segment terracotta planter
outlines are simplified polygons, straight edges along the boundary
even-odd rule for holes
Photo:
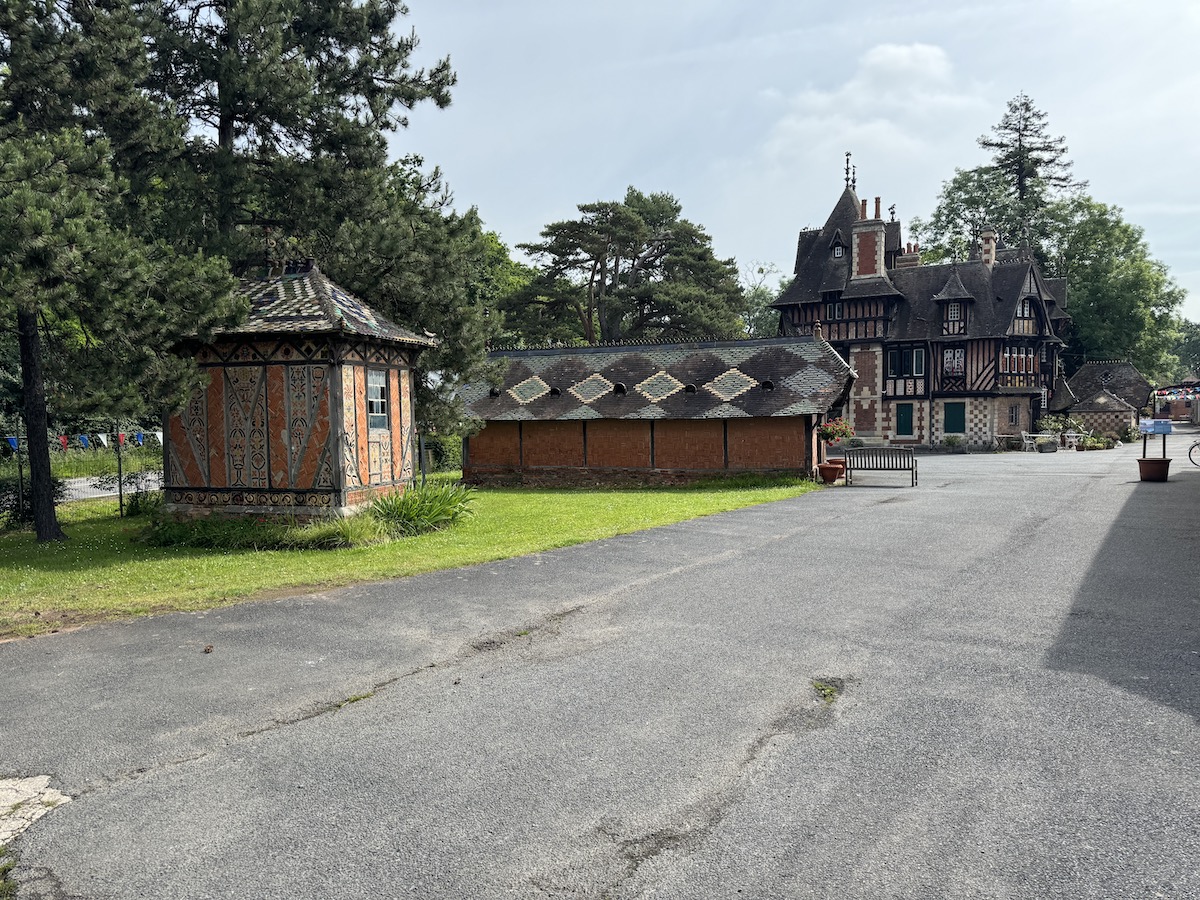
[[[825,463],[839,467],[841,473],[845,473],[846,466],[845,459],[841,457],[828,457]]]
[[[842,476],[845,469],[840,465],[827,462],[818,464],[817,468],[822,481],[826,484],[833,484]]]
[[[1164,482],[1168,481],[1168,472],[1171,458],[1143,458],[1138,458],[1140,477],[1141,481]]]

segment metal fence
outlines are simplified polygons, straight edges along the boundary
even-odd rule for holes
[[[148,493],[161,489],[163,466],[163,437],[161,431],[131,430],[94,431],[51,435],[51,475],[54,481],[57,503],[68,503],[99,498],[116,498],[118,515],[124,515],[132,500],[134,505]],[[27,442],[22,429],[9,429],[4,432],[4,440],[0,448],[0,514],[24,518],[29,508],[29,464],[27,456]]]

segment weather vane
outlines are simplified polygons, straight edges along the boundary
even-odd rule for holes
[[[845,156],[846,160],[845,167],[845,182],[847,188],[851,186],[851,151],[846,151]]]

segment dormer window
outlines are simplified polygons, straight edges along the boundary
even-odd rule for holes
[[[1016,314],[1018,318],[1030,319],[1034,317],[1032,299],[1027,297],[1019,301]]]
[[[833,249],[833,258],[839,258],[843,257],[844,253],[844,248],[840,245],[836,245]]]
[[[950,322],[959,322],[962,318],[962,310],[961,303],[957,301],[950,301],[946,307],[946,320]]]

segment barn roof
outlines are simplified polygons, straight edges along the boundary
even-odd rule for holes
[[[1135,409],[1140,409],[1148,405],[1153,387],[1128,360],[1117,359],[1087,361],[1069,380],[1070,388],[1077,397],[1091,398],[1103,389],[1115,395]]]
[[[227,334],[331,333],[366,337],[384,341],[421,346],[436,346],[436,338],[419,335],[388,320],[350,292],[336,285],[309,259],[262,270],[259,277],[242,277],[236,290],[250,300],[250,312],[244,323],[221,332]]]
[[[827,343],[806,336],[757,340],[498,351],[490,354],[503,373],[498,387],[485,382],[471,383],[460,391],[469,415],[486,421],[610,419],[711,419],[822,414],[841,404],[855,376],[846,362]]]

